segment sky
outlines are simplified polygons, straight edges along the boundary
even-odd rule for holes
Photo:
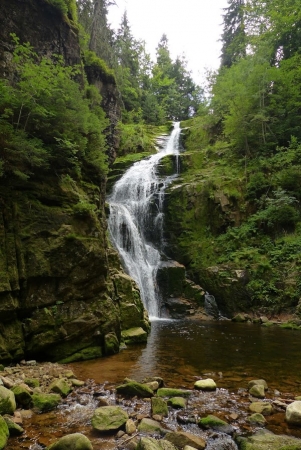
[[[110,6],[108,20],[114,29],[118,28],[123,14],[126,9],[132,33],[134,37],[145,41],[147,50],[155,61],[156,48],[163,34],[167,34],[169,51],[173,60],[178,56],[185,55],[188,62],[187,68],[192,71],[192,76],[195,82],[201,84],[204,79],[206,69],[218,69],[220,61],[221,45],[219,41],[222,31],[222,20],[223,8],[228,6],[227,0],[115,0],[118,6]]]

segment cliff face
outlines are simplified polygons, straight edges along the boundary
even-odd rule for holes
[[[116,252],[108,247],[104,210],[105,198],[105,183],[95,185],[90,173],[85,175],[83,167],[82,181],[76,185],[70,178],[53,174],[43,177],[36,174],[27,181],[0,178],[0,361],[7,362],[25,357],[35,357],[40,359],[65,360],[86,359],[118,351],[122,330],[136,326],[149,327],[136,284],[123,273]],[[0,76],[8,78],[12,75],[9,71],[12,47],[9,33],[15,33],[22,42],[29,42],[39,55],[61,54],[67,64],[80,64],[80,51],[77,34],[63,18],[60,12],[42,0],[2,0],[0,18],[2,25],[0,29]],[[111,122],[107,137],[110,149],[110,157],[114,156],[114,146],[118,141],[115,128],[119,112],[117,102],[117,86],[100,79],[98,85],[101,91],[105,111]],[[72,207],[82,199],[96,207],[94,211],[77,211]]]

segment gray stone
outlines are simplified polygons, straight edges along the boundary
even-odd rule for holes
[[[102,406],[104,407],[97,408],[94,412],[92,419],[92,424],[93,428],[101,432],[117,430],[124,426],[129,418],[127,413],[121,408],[117,406]]]
[[[165,439],[169,441],[178,448],[182,448],[188,445],[198,450],[203,450],[206,446],[206,442],[201,438],[191,433],[187,432],[171,432],[166,434]]]
[[[217,386],[213,379],[208,378],[208,379],[199,380],[195,382],[194,387],[195,389],[202,390],[215,390]]]
[[[128,419],[126,423],[125,428],[127,434],[130,435],[134,434],[136,431],[136,426],[133,420],[132,419]]]
[[[286,413],[285,417],[287,422],[290,424],[301,426],[301,401],[295,401],[291,403],[291,404],[287,406]]]
[[[163,434],[163,431],[161,426],[160,423],[154,420],[146,418],[144,418],[140,423],[138,426],[138,430],[139,432],[150,433],[158,433]]]

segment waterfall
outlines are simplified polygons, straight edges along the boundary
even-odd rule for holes
[[[167,177],[160,177],[157,172],[157,167],[161,159],[168,154],[176,156],[177,172],[178,166],[180,124],[175,122],[173,131],[166,141],[162,149],[157,153],[146,159],[137,162],[126,171],[122,178],[117,181],[109,198],[110,212],[108,223],[110,236],[123,261],[126,271],[139,285],[142,301],[151,318],[159,317],[160,309],[155,279],[157,270],[161,261],[160,248],[163,244],[163,207],[164,193],[167,186],[177,175],[177,173]]]

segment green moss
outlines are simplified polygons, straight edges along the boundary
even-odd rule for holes
[[[158,388],[157,395],[160,397],[189,397],[192,393],[192,391],[188,390],[177,389],[171,388],[160,388],[159,390]]]
[[[25,378],[24,381],[24,383],[28,385],[28,386],[33,388],[38,387],[39,387],[40,384],[38,379],[34,378]]]
[[[102,351],[100,347],[96,346],[97,347],[89,347],[81,350],[75,353],[68,357],[64,358],[59,361],[59,363],[66,364],[76,361],[81,361],[93,359],[98,358],[102,356]]]
[[[0,416],[0,450],[4,449],[6,445],[9,435],[9,430],[7,425],[3,417]]]
[[[199,425],[200,426],[205,428],[220,427],[225,425],[229,425],[224,421],[213,415],[209,415],[204,418],[200,419],[198,423]]]
[[[50,394],[34,393],[32,397],[33,405],[34,409],[39,410],[37,411],[43,412],[51,410],[57,407],[60,403],[61,399],[60,395],[56,394]]]
[[[108,68],[107,64],[92,51],[85,51],[84,55],[85,65],[97,68],[97,69],[101,74],[107,82],[112,82],[110,83],[116,84],[116,81],[114,71]]]

